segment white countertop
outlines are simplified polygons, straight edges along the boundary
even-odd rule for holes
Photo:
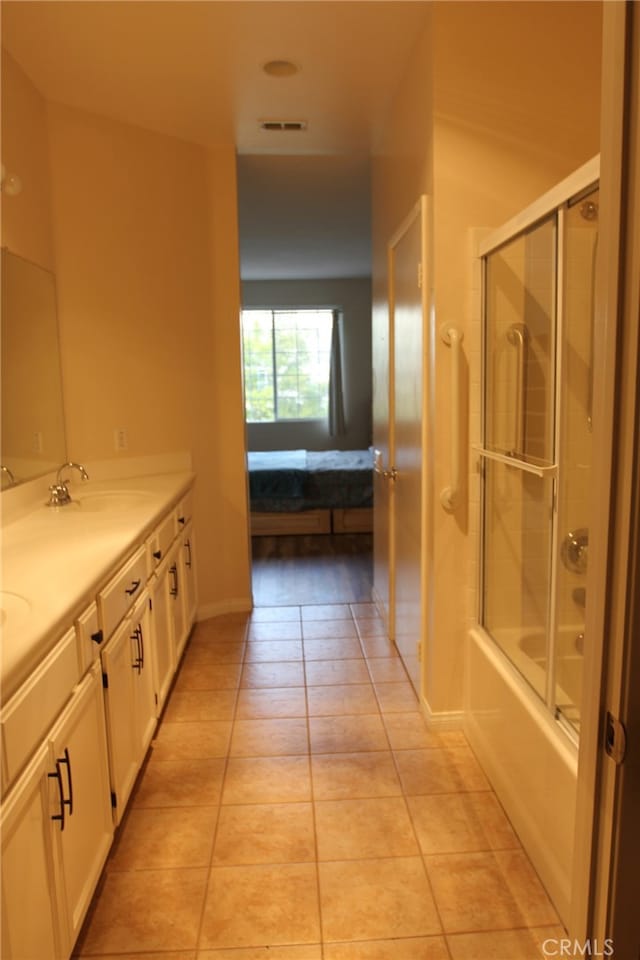
[[[162,515],[183,496],[195,479],[189,471],[117,480],[80,482],[73,472],[69,489],[72,496],[80,501],[63,507],[47,508],[43,497],[6,520],[2,528],[2,593],[0,597],[2,648],[0,673],[3,698],[5,702],[19,687],[110,577],[118,566],[153,528]]]

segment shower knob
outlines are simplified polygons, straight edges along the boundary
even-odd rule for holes
[[[572,572],[579,574],[586,573],[588,556],[588,530],[585,528],[580,528],[568,533],[563,540],[561,547],[561,558],[565,567]]]

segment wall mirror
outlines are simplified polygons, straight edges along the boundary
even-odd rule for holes
[[[2,489],[47,473],[66,460],[66,450],[61,368],[56,303],[55,276],[47,270],[2,248],[1,377],[1,439]]]

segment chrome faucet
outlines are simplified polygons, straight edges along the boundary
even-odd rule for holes
[[[63,506],[73,502],[67,486],[69,480],[62,477],[63,471],[73,468],[79,471],[82,481],[88,480],[89,476],[83,465],[69,461],[61,465],[57,472],[56,483],[49,486],[49,501],[45,504],[48,506]]]
[[[10,469],[4,465],[0,465],[0,474],[7,476],[8,482],[8,486],[12,486],[15,484],[16,480],[14,475]]]

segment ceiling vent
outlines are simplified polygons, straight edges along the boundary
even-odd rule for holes
[[[267,120],[259,120],[259,128],[265,131],[286,132],[299,132],[306,131],[307,127],[307,122],[303,120],[280,120],[271,119]]]

